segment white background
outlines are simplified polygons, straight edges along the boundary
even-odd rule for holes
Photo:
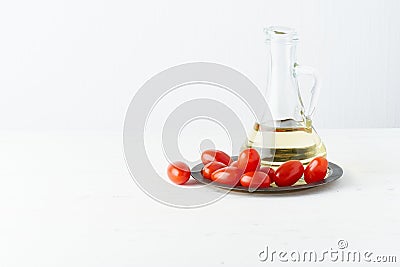
[[[336,246],[338,239],[347,239],[352,250],[371,250],[377,255],[398,255],[400,235],[398,209],[400,198],[400,182],[398,173],[399,129],[387,129],[400,126],[399,90],[400,34],[400,1],[347,1],[341,0],[309,1],[136,1],[50,1],[1,1],[0,9],[0,267],[21,266],[263,266],[271,264],[258,262],[257,254],[268,244],[274,249],[322,251]],[[320,101],[315,120],[316,128],[367,128],[382,127],[386,129],[324,129],[319,132],[327,147],[329,160],[338,164],[344,169],[344,176],[330,185],[289,195],[272,195],[231,194],[213,205],[198,209],[178,209],[162,205],[147,196],[134,183],[126,167],[122,145],[122,129],[125,112],[134,94],[146,80],[166,68],[186,62],[205,61],[220,63],[234,68],[248,76],[262,89],[266,83],[266,56],[263,28],[268,25],[284,25],[296,28],[300,34],[299,63],[317,67],[323,81]],[[187,134],[183,140],[188,145],[181,148],[186,156],[198,152],[198,140],[211,132],[205,129],[195,134]],[[152,138],[152,153],[163,158],[155,163],[165,179],[166,160]],[[214,139],[218,145],[226,145],[223,139]]]
[[[131,99],[138,88],[153,75],[171,66],[191,61],[208,61],[224,64],[234,68],[245,74],[264,90],[266,82],[266,56],[263,28],[268,25],[284,25],[296,28],[300,36],[298,51],[298,62],[318,68],[322,81],[322,92],[315,120],[317,128],[386,127],[400,127],[400,108],[397,102],[400,98],[400,78],[398,74],[400,57],[400,15],[400,2],[395,0],[331,1],[176,1],[2,1],[0,9],[0,98],[1,130],[21,129],[26,130],[66,130],[73,129],[118,131],[122,129],[124,114]]]

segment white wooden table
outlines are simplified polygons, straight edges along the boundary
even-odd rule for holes
[[[336,249],[338,240],[347,240],[349,249],[364,251],[368,249],[376,255],[397,255],[397,264],[385,264],[394,267],[400,262],[400,217],[399,213],[400,197],[400,129],[362,129],[356,130],[325,130],[320,133],[328,149],[328,159],[344,168],[344,176],[336,182],[320,188],[284,195],[251,195],[232,193],[215,204],[197,209],[180,209],[168,207],[156,202],[143,193],[133,182],[125,165],[122,149],[122,138],[120,134],[88,132],[54,133],[0,133],[0,266],[230,266],[268,266],[271,262],[261,262],[258,256],[267,244],[270,249],[325,251],[331,248]],[[309,263],[297,263],[297,266],[309,266]],[[350,266],[364,266],[361,262]]]

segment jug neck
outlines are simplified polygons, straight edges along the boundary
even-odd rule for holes
[[[282,123],[290,125],[298,125],[305,122],[304,109],[300,96],[297,82],[294,71],[296,58],[296,49],[297,35],[294,30],[287,28],[280,28],[272,27],[267,29],[267,43],[269,62],[268,84],[265,96],[271,112],[272,117],[277,128]]]
[[[293,78],[293,71],[295,64],[295,60],[296,44],[290,44],[270,43],[269,46],[269,51],[270,73],[270,78],[273,86],[278,86],[280,85],[275,83],[282,82],[290,80]]]

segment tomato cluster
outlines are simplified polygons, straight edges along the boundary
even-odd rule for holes
[[[241,185],[247,187],[256,189],[257,188],[269,187],[275,178],[275,173],[273,169],[268,167],[261,167],[259,162],[261,162],[259,153],[254,149],[250,148],[243,151],[240,154],[237,161],[228,160],[225,153],[221,151],[209,150],[203,151],[202,160],[205,165],[202,171],[203,177],[210,179],[216,182],[232,186]],[[211,159],[212,157],[214,161],[208,163],[203,160],[206,159]],[[216,164],[216,162],[220,162],[220,159],[224,159],[223,164]]]
[[[232,161],[231,157],[224,152],[219,150],[205,150],[202,154],[201,159],[204,165],[201,172],[204,178],[210,179],[216,182],[232,186],[240,185],[246,187],[255,189],[269,187],[273,182],[277,186],[281,187],[292,186],[304,175],[304,179],[306,183],[311,183],[320,181],[324,179],[326,175],[328,167],[328,161],[322,157],[317,157],[310,162],[305,169],[302,163],[296,160],[291,160],[282,164],[276,171],[269,167],[261,167],[261,161],[259,153],[253,148],[243,150],[240,154],[237,161]],[[183,184],[187,182],[190,177],[190,169],[184,162],[174,162],[169,165],[168,170],[168,176],[175,184]]]

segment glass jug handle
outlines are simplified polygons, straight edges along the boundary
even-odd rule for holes
[[[296,77],[300,75],[309,75],[313,77],[313,84],[311,90],[311,97],[308,109],[304,112],[306,112],[306,118],[311,119],[316,107],[320,91],[319,80],[318,75],[315,69],[311,67],[299,65],[296,63],[294,67],[294,73]]]

